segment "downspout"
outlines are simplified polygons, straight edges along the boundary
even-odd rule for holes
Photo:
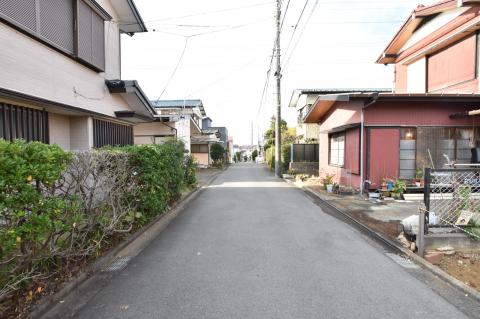
[[[379,94],[380,93],[376,92],[372,94],[372,97],[370,101],[362,107],[361,112],[361,119],[360,140],[360,194],[362,195],[364,194],[363,189],[364,191],[364,178],[365,180],[364,171],[364,118],[364,110],[368,107],[375,103],[377,101]]]
[[[161,121],[159,122],[166,126],[170,128],[175,131],[175,140],[177,140],[177,138],[178,130],[176,128],[169,125],[164,122]]]
[[[174,127],[171,126],[160,120],[161,118],[162,117],[158,115],[154,115],[154,116],[158,121],[159,122],[167,127],[168,127],[173,130],[175,131],[175,140],[177,140],[178,136],[178,130]]]

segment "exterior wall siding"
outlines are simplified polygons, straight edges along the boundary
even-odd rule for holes
[[[407,66],[400,63],[396,63],[398,64],[395,64],[395,93],[406,93],[407,91]]]
[[[105,37],[106,61],[105,72],[99,73],[85,66],[63,54],[16,30],[4,23],[0,23],[0,68],[2,72],[0,79],[0,87],[10,90],[77,107],[109,116],[114,116],[114,111],[130,109],[128,105],[120,96],[110,94],[104,83],[105,79],[120,79],[120,34],[116,22],[105,22]],[[116,14],[111,7],[108,1],[100,1],[101,5],[116,19]]]
[[[173,122],[162,123],[158,122],[151,123],[141,123],[134,126],[134,144],[154,144],[154,136],[165,136],[169,135],[174,136],[175,132],[176,131],[167,126],[175,127],[175,123]]]
[[[476,122],[477,124],[479,120],[472,117],[461,119],[451,119],[449,116],[454,113],[477,109],[479,106],[471,103],[432,103],[410,102],[406,103],[398,102],[378,102],[368,107],[365,111],[365,126],[372,126],[445,126],[472,125]]]
[[[475,34],[466,38],[443,50],[428,57],[428,92],[442,91],[446,88],[461,83],[474,80],[476,75],[476,42],[477,38]]]
[[[345,168],[333,166],[329,166],[329,131],[335,128],[343,125],[359,123],[361,119],[360,113],[363,103],[358,101],[353,101],[349,102],[339,102],[324,116],[323,121],[319,126],[319,176],[325,176],[325,174],[333,174],[336,182],[356,188],[358,188],[360,184],[360,176],[356,174],[349,174],[351,169],[348,167],[353,165],[355,161],[355,156],[359,156],[358,151],[358,146],[354,148],[357,150],[355,151],[350,150],[352,146],[359,145],[359,136],[358,138],[358,145],[357,143],[353,133],[350,133],[350,142],[347,136],[346,138],[345,145]],[[350,156],[354,156],[351,160]]]
[[[70,150],[70,117],[65,115],[57,114],[53,113],[49,113],[49,124],[50,140],[50,144],[56,144],[62,148],[66,150]]]
[[[192,153],[193,157],[196,159],[198,164],[202,166],[208,166],[210,165],[209,158],[209,154],[207,153]]]
[[[360,131],[359,127],[354,129],[350,129],[345,132],[345,169],[356,175],[360,174]]]

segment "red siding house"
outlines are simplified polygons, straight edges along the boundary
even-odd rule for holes
[[[356,92],[319,95],[304,118],[304,123],[320,123],[320,174],[334,174],[337,183],[362,189],[365,181],[371,181],[370,188],[378,188],[384,179],[400,178],[410,180],[421,177],[424,167],[442,167],[448,160],[467,164],[471,159],[471,148],[477,146],[480,139],[479,116],[468,116],[468,111],[480,109],[479,80],[479,50],[480,6],[477,1],[465,1],[450,0],[427,6],[419,6],[414,10],[378,59],[377,63],[395,65],[395,87],[393,93],[377,92]]]

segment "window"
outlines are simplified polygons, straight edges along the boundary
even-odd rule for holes
[[[435,168],[443,168],[447,161],[455,161],[458,163],[470,163],[471,157],[471,148],[476,145],[480,133],[479,129],[468,128],[422,127],[417,128],[416,163],[417,170],[432,166],[432,161]]]
[[[191,153],[208,153],[209,151],[208,145],[206,144],[192,144],[191,147]]]
[[[7,104],[0,103],[0,138],[11,141],[15,139],[23,139],[27,141],[40,141],[45,143],[49,143],[48,132],[48,114],[46,111]]]
[[[0,0],[0,18],[8,22],[29,35],[34,37],[54,48],[93,67],[97,70],[105,70],[105,43],[104,19],[90,6],[83,0],[63,0],[59,1],[45,0]],[[75,33],[75,24],[79,25]]]
[[[400,171],[399,176],[401,178],[408,179],[415,178],[416,170],[416,132],[415,128],[401,128],[400,131],[400,138],[399,167]]]
[[[126,125],[111,122],[97,119],[93,119],[93,129],[94,147],[102,147],[108,145],[114,146],[118,146],[133,145],[133,127]]]
[[[345,135],[343,134],[338,134],[336,135],[332,135],[330,136],[329,147],[329,163],[330,165],[343,167],[344,166],[345,144]]]

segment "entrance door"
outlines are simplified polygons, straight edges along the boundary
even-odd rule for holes
[[[370,128],[368,136],[367,165],[367,171],[368,179],[372,182],[371,187],[374,188],[380,188],[383,178],[397,178],[399,175],[399,153],[400,133],[398,128],[389,129],[383,128]]]

